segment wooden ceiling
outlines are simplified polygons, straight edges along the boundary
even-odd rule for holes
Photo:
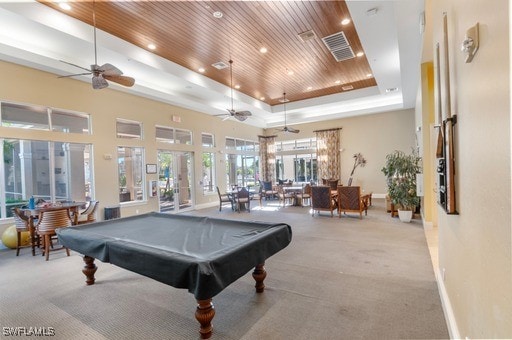
[[[295,101],[344,92],[343,87],[351,85],[354,90],[377,85],[365,55],[337,62],[321,38],[343,32],[354,54],[364,52],[353,23],[342,25],[341,20],[351,17],[344,1],[120,1],[98,0],[94,3],[90,1],[68,1],[72,8],[68,11],[62,10],[55,1],[38,0],[43,3],[65,14],[92,25],[94,8],[97,28],[131,43],[196,72],[202,67],[206,70],[202,74],[227,86],[231,86],[229,68],[218,70],[211,65],[218,62],[229,64],[230,57],[233,61],[233,85],[240,85],[238,91],[270,105],[279,105],[285,91],[287,100]],[[298,34],[311,30],[315,33],[315,38],[304,42]],[[222,18],[214,18],[214,12],[222,12]],[[157,47],[153,51],[147,47],[150,43]],[[260,52],[261,46],[269,50],[265,53]]]

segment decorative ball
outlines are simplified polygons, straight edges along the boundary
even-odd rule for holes
[[[5,246],[9,248],[14,249],[17,247],[17,234],[16,227],[17,226],[13,225],[7,228],[3,233],[1,238],[2,242]],[[21,233],[21,238],[20,242],[22,247],[23,246],[28,245],[30,242],[30,233],[27,231]]]

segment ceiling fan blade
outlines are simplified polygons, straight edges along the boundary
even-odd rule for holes
[[[124,76],[118,75],[111,75],[103,74],[103,78],[107,80],[112,81],[124,86],[129,87],[133,86],[135,82],[135,79],[131,77]]]
[[[108,87],[108,83],[101,75],[93,75],[92,80],[92,85],[93,89],[102,89]]]
[[[288,127],[287,130],[288,132],[293,133],[299,133],[300,131],[300,130]]]
[[[239,115],[235,115],[234,118],[235,118],[239,121],[245,121],[248,117],[249,116]]]
[[[92,73],[92,69],[88,69],[78,65],[71,63],[61,60],[60,61],[60,62],[76,67],[90,72],[91,73]]]
[[[86,73],[72,74],[70,75],[58,76],[58,78],[62,78],[71,77],[75,76],[88,75],[92,74],[92,72],[88,72]]]
[[[235,112],[236,117],[237,116],[241,116],[245,117],[252,116],[252,113],[249,111],[238,111],[240,112]]]
[[[232,116],[228,115],[226,117],[221,120],[224,121],[230,119],[231,117]]]
[[[99,67],[98,67],[95,69],[101,72],[105,75],[112,76],[119,76],[123,74],[123,72],[116,67],[111,64],[107,63]]]

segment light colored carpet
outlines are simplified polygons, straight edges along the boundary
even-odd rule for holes
[[[407,225],[385,213],[383,200],[374,199],[374,204],[362,220],[353,215],[332,218],[326,212],[312,218],[307,207],[288,207],[273,211],[258,210],[255,206],[250,212],[235,213],[228,209],[211,208],[188,213],[225,218],[289,223],[293,230],[292,244],[266,261],[266,288],[263,294],[255,294],[253,277],[248,273],[212,299],[216,310],[213,339],[428,339],[449,337],[421,222],[417,219]],[[85,287],[82,257],[75,253],[68,257],[62,252],[51,253],[49,263],[40,256],[32,257],[29,249],[23,249],[17,258],[14,250],[0,250],[0,327],[54,327],[56,339],[199,339],[199,325],[194,316],[196,303],[193,295],[114,266],[97,261],[96,285]],[[272,210],[278,201],[268,201],[265,208]]]

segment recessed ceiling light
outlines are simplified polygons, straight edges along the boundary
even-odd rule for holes
[[[369,78],[373,76],[373,74],[369,73],[365,76],[367,76]]]
[[[206,70],[202,67],[201,67],[197,70],[201,73],[204,73],[205,71]]]
[[[265,53],[269,50],[265,47],[261,47],[259,51],[261,52],[259,53]]]
[[[148,48],[152,50],[156,49],[156,45],[155,45],[151,43],[147,45]]]
[[[342,25],[346,25],[350,23],[352,21],[348,18],[346,18],[342,20],[341,23]]]
[[[237,84],[236,86],[235,84],[235,89],[240,89],[241,86]]]
[[[71,10],[71,6],[66,2],[60,2],[59,5],[59,7],[65,10]]]
[[[340,84],[342,82],[340,80],[336,80],[334,83],[336,84]]]
[[[294,71],[290,70],[287,69],[287,74],[291,76],[292,75],[294,74]]]
[[[261,102],[262,101],[265,101],[266,98],[264,97],[260,97]]]
[[[359,52],[355,55],[358,57],[362,57],[364,54],[364,52]]]
[[[312,90],[312,86],[308,86],[307,89],[308,91]]]
[[[214,17],[217,18],[221,18],[223,17],[223,13],[219,11],[215,11],[213,14]]]

